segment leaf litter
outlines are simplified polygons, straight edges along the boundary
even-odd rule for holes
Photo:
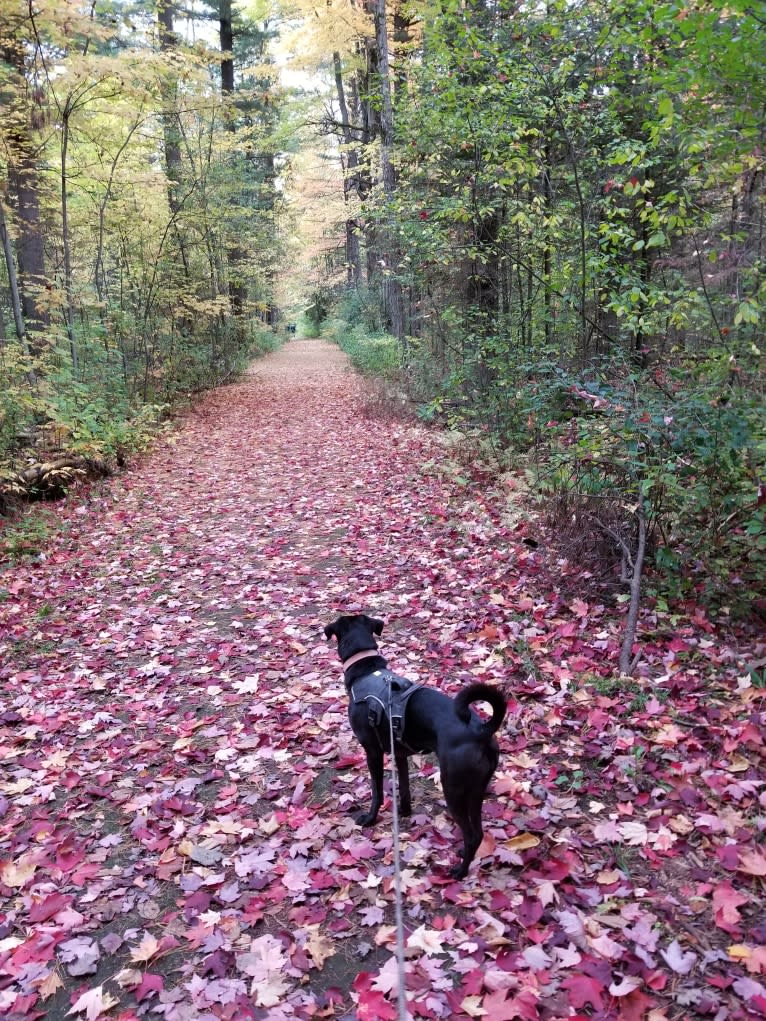
[[[348,812],[369,797],[365,763],[348,727],[342,677],[321,627],[339,611],[372,610],[386,619],[382,649],[398,672],[450,692],[475,679],[501,686],[511,705],[500,739],[503,757],[484,808],[486,839],[465,882],[449,879],[458,840],[444,809],[434,761],[422,757],[413,787],[414,815],[401,823],[408,1004],[412,1018],[746,1019],[766,1016],[764,693],[745,676],[746,655],[763,655],[762,640],[724,627],[694,606],[679,618],[645,607],[640,626],[645,653],[635,681],[617,678],[621,610],[589,582],[583,566],[563,560],[532,536],[535,522],[509,505],[509,486],[470,460],[453,472],[438,433],[374,413],[342,354],[320,341],[297,341],[256,365],[243,381],[202,397],[173,436],[131,470],[55,507],[58,527],[40,556],[0,575],[0,762],[0,1014],[7,1018],[230,1019],[395,1018],[397,1013],[390,802],[374,831],[356,828]]]

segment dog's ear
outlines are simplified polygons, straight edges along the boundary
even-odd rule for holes
[[[383,630],[384,624],[382,620],[365,615],[365,620],[368,624],[375,635],[380,636]]]
[[[338,638],[338,634],[336,630],[335,623],[332,623],[325,626],[324,630],[325,636],[328,640],[333,636]]]

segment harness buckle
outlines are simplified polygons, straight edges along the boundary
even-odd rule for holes
[[[396,741],[399,742],[402,740],[404,729],[404,720],[402,715],[397,715],[392,712],[391,719],[392,730]]]

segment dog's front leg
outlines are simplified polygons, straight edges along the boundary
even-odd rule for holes
[[[397,770],[400,813],[403,816],[410,816],[412,812],[408,765],[408,756],[403,750],[397,750],[395,756],[396,766]]]
[[[383,799],[384,758],[382,749],[378,748],[371,749],[365,748],[370,777],[372,798],[369,811],[355,816],[355,821],[362,826],[372,825],[376,821]]]

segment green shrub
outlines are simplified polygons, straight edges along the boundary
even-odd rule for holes
[[[583,524],[628,535],[639,488],[646,502],[654,566],[663,577],[671,595],[678,596],[695,586],[701,598],[732,598],[744,607],[763,580],[766,563],[766,534],[761,486],[766,470],[766,415],[761,394],[732,375],[729,355],[722,351],[717,358],[711,352],[704,363],[691,362],[664,370],[625,370],[619,379],[613,361],[608,367],[611,383],[605,373],[570,379],[567,386],[537,388],[538,395],[547,398],[530,416],[530,426],[536,433],[536,481],[543,496],[569,515],[576,513]],[[534,399],[527,397],[525,405],[531,407]]]

